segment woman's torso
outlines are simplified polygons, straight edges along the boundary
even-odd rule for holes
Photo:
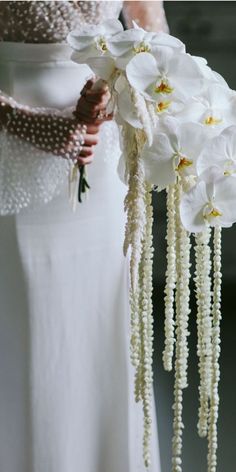
[[[91,70],[85,65],[76,64],[70,60],[70,52],[69,47],[66,43],[66,36],[71,29],[81,27],[86,23],[94,23],[119,15],[122,2],[73,2],[65,1],[59,2],[25,1],[20,2],[0,2],[0,90],[14,97],[18,102],[31,106],[47,107],[61,109],[75,105],[82,87],[91,74]],[[21,151],[20,142],[13,143],[8,139],[6,156],[1,156],[0,187],[4,188],[0,194],[0,200],[7,195],[12,200],[10,188],[14,190],[14,200],[11,205],[11,212],[19,211],[20,206],[18,202],[22,195],[26,205],[34,211],[38,201],[49,201],[59,190],[63,184],[63,194],[62,199],[67,207],[67,177],[64,171],[65,167],[65,160],[51,156],[41,156],[34,150],[26,155],[23,147]],[[117,125],[113,122],[103,124],[101,131],[100,144],[97,146],[93,165],[89,167],[89,181],[91,185],[91,200],[96,197],[100,204],[100,209],[107,202],[108,188],[123,195],[124,190],[119,180],[116,170],[120,153],[118,132]],[[5,210],[0,209],[0,213],[5,214]],[[59,211],[57,206],[57,216]]]

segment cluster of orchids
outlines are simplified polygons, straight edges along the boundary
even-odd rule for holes
[[[122,135],[122,154],[118,168],[119,174],[128,187],[125,203],[127,218],[124,247],[124,253],[129,255],[130,265],[131,351],[131,358],[135,371],[135,399],[143,403],[144,421],[143,454],[146,467],[150,467],[151,403],[153,371],[152,367],[153,341],[152,275],[153,255],[152,226],[153,221],[152,190],[167,191],[167,263],[165,293],[165,346],[163,354],[164,368],[168,371],[175,369],[172,472],[182,472],[183,391],[188,385],[188,347],[190,303],[190,249],[194,243],[195,259],[194,279],[197,307],[196,319],[198,336],[197,349],[199,373],[199,406],[198,435],[208,438],[208,472],[216,472],[217,462],[217,426],[219,399],[218,388],[220,373],[219,366],[221,306],[221,227],[231,227],[236,220],[236,93],[230,89],[224,79],[210,68],[205,59],[187,54],[183,42],[168,34],[145,31],[134,23],[132,29],[124,30],[119,20],[108,20],[102,24],[88,26],[82,31],[72,31],[68,37],[68,42],[73,49],[72,58],[77,63],[88,63],[95,75],[108,83],[111,95],[109,111],[113,110]]]

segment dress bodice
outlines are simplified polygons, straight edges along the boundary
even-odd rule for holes
[[[71,30],[80,28],[85,24],[98,24],[106,19],[118,17],[122,6],[123,1],[5,1],[0,3],[0,41],[9,41],[33,43],[58,43],[65,42],[67,35]]]

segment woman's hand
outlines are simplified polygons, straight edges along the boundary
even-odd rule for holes
[[[94,156],[94,147],[98,144],[100,127],[104,121],[109,121],[113,118],[113,114],[107,115],[106,113],[106,109],[110,96],[109,89],[105,82],[99,89],[93,88],[95,81],[92,79],[87,82],[82,90],[80,99],[78,101],[74,114],[79,123],[87,125],[87,131],[84,137],[84,144],[78,158],[78,163],[82,165],[90,164],[93,160]]]
[[[96,125],[94,126],[99,126],[105,121],[109,121],[113,119],[113,114],[106,115],[106,109],[107,105],[110,99],[110,93],[107,85],[105,82],[97,89],[94,85],[94,80],[89,80],[84,87],[81,93],[81,97],[78,101],[75,113],[76,118],[82,123]]]
[[[80,165],[85,165],[89,164],[93,161],[94,157],[94,147],[98,144],[99,140],[99,126],[97,125],[87,124],[87,130],[84,136],[84,143],[80,152],[77,160]]]
[[[58,112],[54,114],[51,110],[19,106],[11,100],[0,95],[0,128],[3,127],[10,133],[44,151],[66,158],[70,157],[78,161],[79,165],[86,165],[91,163],[94,157],[94,147],[98,144],[100,127],[103,122],[112,119],[112,115],[106,116],[106,107],[110,97],[107,85],[105,84],[98,90],[93,89],[94,80],[89,80],[86,84],[77,103],[76,109],[73,113],[73,117],[64,116]],[[78,146],[81,125],[85,124],[87,129],[83,137],[84,142],[77,156],[76,154]]]

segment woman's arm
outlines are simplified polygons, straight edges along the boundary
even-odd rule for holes
[[[125,20],[128,27],[132,27],[132,19],[141,27],[147,30],[157,32],[162,31],[168,33],[169,31],[162,2],[163,1],[124,1],[123,11]]]
[[[0,128],[4,129],[9,133],[19,138],[32,144],[37,148],[46,152],[50,152],[61,157],[79,160],[79,164],[86,164],[90,163],[93,157],[93,148],[98,142],[98,134],[101,123],[107,119],[99,120],[95,117],[104,109],[108,101],[107,90],[102,89],[93,94],[90,89],[92,88],[93,82],[89,81],[77,103],[77,106],[73,109],[59,111],[58,110],[24,106],[18,103],[12,98],[0,92]],[[86,98],[88,92],[92,98],[89,102]],[[86,124],[86,134],[84,131],[84,124]]]

